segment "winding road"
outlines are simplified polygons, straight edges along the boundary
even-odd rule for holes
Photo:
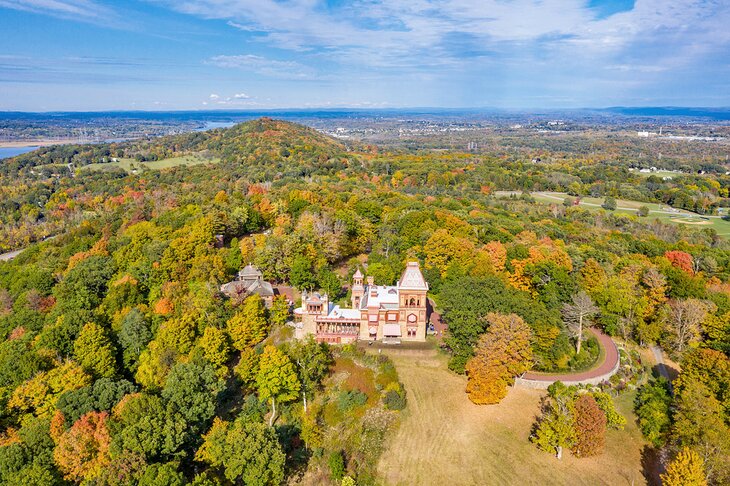
[[[521,380],[526,380],[543,383],[550,384],[556,381],[573,384],[584,383],[588,383],[600,379],[605,379],[615,373],[618,369],[620,359],[618,349],[614,341],[606,334],[596,328],[590,328],[589,331],[594,334],[604,351],[604,360],[597,366],[585,372],[556,374],[549,374],[530,371],[521,376]]]

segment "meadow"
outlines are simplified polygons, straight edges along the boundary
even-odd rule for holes
[[[561,460],[536,448],[528,439],[539,411],[540,399],[546,392],[517,387],[510,389],[506,398],[497,405],[481,406],[471,403],[464,392],[467,379],[449,371],[446,366],[447,358],[434,349],[389,349],[384,351],[395,363],[399,376],[407,391],[408,404],[399,429],[390,442],[379,463],[379,475],[387,485],[434,485],[519,484],[523,485],[574,484],[596,485],[647,484],[642,472],[642,453],[645,443],[636,424],[632,409],[635,392],[623,394],[615,400],[618,411],[628,419],[624,430],[607,432],[605,452],[597,457],[578,459],[566,452]]]

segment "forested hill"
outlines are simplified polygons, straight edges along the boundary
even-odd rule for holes
[[[322,166],[333,164],[338,168],[345,167],[342,163],[347,158],[346,147],[339,142],[303,125],[267,118],[262,118],[226,128],[125,142],[77,145],[61,145],[44,147],[32,152],[18,156],[3,163],[2,170],[6,175],[32,167],[54,164],[73,164],[77,167],[93,164],[108,163],[114,159],[131,158],[141,162],[161,160],[189,154],[201,154],[210,158],[220,158],[225,162],[305,166],[309,165]]]

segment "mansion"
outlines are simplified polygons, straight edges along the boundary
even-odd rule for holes
[[[294,310],[296,325],[296,334],[298,339],[312,333],[319,342],[336,343],[348,343],[358,340],[425,341],[427,322],[427,292],[429,287],[420,270],[418,262],[409,262],[400,279],[395,286],[376,286],[373,277],[368,277],[366,285],[359,268],[353,277],[351,308],[343,308],[330,302],[327,295],[302,293],[302,306]]]

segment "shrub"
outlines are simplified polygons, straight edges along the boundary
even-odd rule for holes
[[[385,395],[384,399],[384,403],[387,408],[391,410],[403,410],[406,406],[406,401],[405,390],[402,391],[402,394],[394,390],[389,390]]]
[[[348,391],[344,391],[339,394],[337,400],[337,407],[341,412],[345,412],[357,407],[364,405],[367,401],[367,395],[359,390],[352,390]]]
[[[331,453],[328,460],[328,464],[332,478],[336,481],[341,481],[344,475],[345,469],[345,464],[343,455],[341,451],[336,451]]]

